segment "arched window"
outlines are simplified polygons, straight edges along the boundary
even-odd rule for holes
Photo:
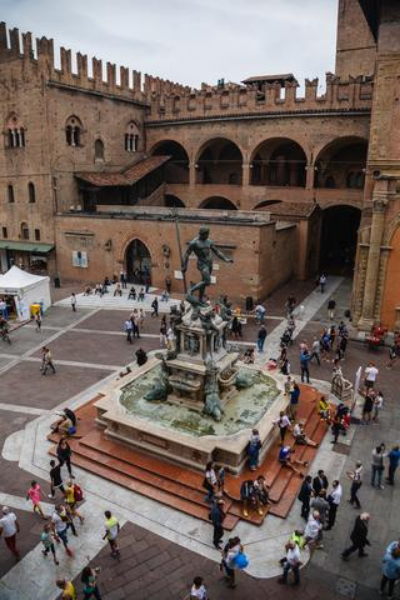
[[[21,238],[24,240],[29,240],[29,230],[28,225],[26,222],[22,222],[21,225]]]
[[[25,147],[25,129],[22,124],[20,119],[16,114],[12,114],[8,120],[6,126],[6,146],[9,148],[21,148]]]
[[[34,203],[36,202],[36,198],[35,187],[33,183],[29,181],[28,185],[28,189],[29,203]]]
[[[13,203],[15,202],[14,189],[12,185],[10,183],[7,188],[7,197],[8,203]]]
[[[139,144],[139,132],[138,128],[134,122],[130,122],[127,127],[124,138],[125,142],[125,150],[128,152],[137,152]]]
[[[82,145],[82,135],[83,129],[81,121],[75,116],[72,116],[67,119],[65,130],[66,137],[66,141],[69,146],[77,147]]]
[[[101,139],[97,139],[95,142],[94,151],[95,149],[95,161],[104,161],[104,144]]]

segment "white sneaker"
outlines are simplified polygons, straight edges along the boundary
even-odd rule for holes
[[[381,484],[379,487],[381,488],[379,489],[383,489],[381,490],[385,489],[385,486]]]

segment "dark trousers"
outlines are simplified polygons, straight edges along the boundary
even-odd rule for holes
[[[287,427],[280,427],[280,437],[282,445],[283,445],[287,430]]]
[[[334,526],[336,518],[336,516],[338,505],[332,503],[330,506],[328,517],[328,529],[330,529]]]
[[[384,575],[382,575],[381,583],[380,588],[380,592],[384,592],[387,582],[388,584],[388,590],[389,596],[392,596],[394,591],[395,579],[390,579]]]
[[[213,543],[215,547],[218,547],[223,537],[224,531],[222,525],[214,525],[213,538]]]
[[[126,331],[127,335],[127,341],[130,343],[132,343],[132,330],[128,330]]]
[[[92,597],[96,599],[97,600],[101,600],[101,598],[99,590],[97,586],[97,584],[93,590],[94,591],[88,592],[84,592],[84,600],[90,600]]]
[[[309,515],[310,511],[310,498],[306,498],[308,499],[302,501],[301,516],[303,518],[306,520],[308,520]]]
[[[357,495],[358,491],[360,488],[362,484],[361,482],[353,482],[351,486],[350,495],[350,503],[352,504],[356,503],[357,508],[361,508],[361,505]]]
[[[395,472],[397,467],[390,465],[389,464],[388,470],[388,474],[387,481],[390,485],[394,485],[394,478]]]
[[[364,545],[358,545],[352,544],[352,546],[351,546],[345,550],[342,554],[343,557],[347,557],[351,554],[356,551],[358,551],[358,554],[360,557],[364,555]]]
[[[59,460],[59,463],[61,467],[65,464],[67,465],[67,468],[70,476],[72,476],[72,473],[71,460],[69,456],[68,458]]]
[[[50,361],[46,361],[44,364],[44,367],[42,373],[44,375],[46,375],[47,369],[50,367],[55,375],[56,371],[53,363],[50,359]]]
[[[306,382],[309,383],[310,379],[310,375],[308,365],[306,366],[301,365],[301,381],[304,382],[304,377],[306,378]]]
[[[294,575],[295,584],[299,584],[300,580],[300,575],[299,566],[290,565],[287,561],[285,564],[283,568],[283,574],[282,578],[285,583],[287,582],[287,578],[290,570],[292,570]]]
[[[312,359],[315,358],[318,365],[321,366],[320,357],[319,353],[315,352],[313,352],[310,357],[310,363]]]

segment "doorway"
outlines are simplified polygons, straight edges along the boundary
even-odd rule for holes
[[[138,239],[134,239],[129,245],[126,251],[126,269],[128,281],[134,283],[145,285],[146,283],[151,285],[151,255],[146,245]]]
[[[357,235],[360,224],[361,216],[361,210],[350,206],[341,205],[324,209],[323,214],[320,259],[320,270],[332,274],[351,276],[354,270],[355,260],[357,245]]]

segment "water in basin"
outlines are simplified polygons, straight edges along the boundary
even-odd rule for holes
[[[254,385],[244,390],[237,391],[224,408],[225,412],[220,422],[216,422],[212,418],[202,414],[184,405],[179,406],[168,402],[155,401],[151,402],[145,400],[144,395],[151,389],[158,378],[161,370],[161,366],[156,366],[150,371],[134,380],[122,388],[120,402],[127,414],[155,423],[170,430],[174,429],[182,433],[198,437],[210,435],[222,436],[234,434],[246,428],[252,428],[258,423],[280,393],[274,380],[263,372],[243,368],[240,372],[249,373],[254,377]]]

